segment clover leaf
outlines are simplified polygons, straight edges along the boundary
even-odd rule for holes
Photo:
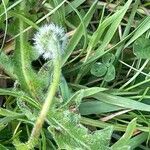
[[[107,82],[112,81],[115,77],[115,68],[113,64],[114,60],[115,60],[115,56],[111,53],[109,53],[105,54],[102,58],[102,64],[101,62],[97,62],[92,65],[91,70],[91,74],[92,74],[97,77],[104,77],[104,80]]]

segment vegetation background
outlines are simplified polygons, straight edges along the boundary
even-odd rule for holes
[[[0,100],[0,150],[12,150],[16,149],[21,150],[27,149],[44,150],[55,150],[57,149],[78,150],[150,150],[149,136],[150,130],[150,77],[150,61],[150,1],[148,0],[48,0],[1,0],[0,3]],[[31,133],[37,119],[44,103],[50,87],[54,86],[53,81],[55,67],[52,60],[45,60],[42,55],[38,55],[34,46],[34,35],[41,26],[51,23],[63,27],[68,37],[67,47],[61,57],[60,63],[62,70],[58,88],[41,130],[39,127],[40,136],[34,141],[31,140]]]

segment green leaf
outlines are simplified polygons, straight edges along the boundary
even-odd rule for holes
[[[7,11],[11,10],[11,9],[23,1],[21,0],[19,0],[15,2],[7,8]],[[4,14],[5,15],[6,12],[2,10],[1,9],[3,8],[0,8],[0,16],[1,18]],[[0,7],[5,7],[2,5],[1,5]],[[5,2],[5,4],[6,4],[6,3]],[[2,12],[1,13],[1,11],[2,11]]]
[[[95,143],[96,144],[92,143],[91,148],[91,150],[97,149],[102,150],[110,150],[109,145],[112,133],[113,132],[113,128],[111,127],[107,127],[102,130],[99,130],[95,131],[95,133],[91,135],[91,136],[90,138],[94,140],[90,142],[96,141],[95,142]]]
[[[142,37],[140,38],[139,38],[134,42],[133,47],[134,53],[138,58],[145,59],[150,59],[150,39],[147,39]]]
[[[102,62],[107,65],[112,64],[113,63],[115,59],[115,55],[111,53],[106,53],[102,58]]]
[[[0,87],[0,95],[8,95],[13,97],[20,98],[20,97],[27,102],[33,106],[33,107],[38,108],[39,108],[39,103],[34,99],[33,99],[30,97],[25,93],[21,91],[17,90],[13,91],[12,89],[1,89]]]
[[[76,92],[75,94],[70,101],[75,102],[77,108],[79,106],[81,102],[83,97],[84,97],[84,90],[80,90],[77,94]]]
[[[64,101],[68,101],[66,100],[69,99],[71,96],[71,92],[64,77],[64,76],[61,77],[60,88],[61,94]]]
[[[16,116],[12,116],[10,117],[4,117],[1,119],[0,120],[0,126],[2,126],[6,125],[14,120],[18,119],[19,118],[20,119],[22,117]]]
[[[71,97],[71,98],[68,99],[61,107],[61,108],[67,105],[67,106],[71,106],[69,105],[75,103],[77,107],[80,105],[81,101],[84,97],[88,97],[93,95],[101,91],[105,91],[106,89],[107,88],[91,87],[93,88],[82,89],[74,93]]]
[[[42,95],[40,85],[41,82],[40,81],[39,83],[40,79],[37,75],[33,69],[31,65],[30,51],[32,51],[32,49],[28,42],[27,41],[27,37],[23,34],[22,33],[18,39],[17,37],[16,44],[16,48],[14,52],[14,64],[15,62],[14,69],[17,76],[17,78],[21,86],[21,88],[31,96],[35,98],[35,99],[39,99]]]
[[[18,13],[20,12],[11,11],[10,14],[12,17],[17,17],[15,18],[21,19],[29,25],[36,29],[38,29],[38,26],[33,22],[32,21],[21,14]]]
[[[7,74],[14,79],[16,79],[17,78],[15,73],[14,72],[14,66],[13,59],[9,57],[4,53],[2,52],[0,55],[0,68],[2,68],[6,74]]]
[[[7,124],[0,123],[0,131],[4,129],[7,125]]]
[[[48,61],[45,63],[43,65],[38,72],[39,79],[38,82],[40,83],[40,87],[39,88],[42,94],[41,97],[42,102],[45,98],[46,93],[50,84],[52,80],[52,75],[53,67],[51,59],[50,61]]]
[[[117,12],[115,13],[117,14],[114,14],[113,22],[111,24],[109,28],[108,28],[103,41],[102,43],[95,52],[94,55],[91,56],[84,65],[92,62],[96,60],[102,56],[107,52],[103,51],[105,50],[107,46],[110,42],[112,39],[116,31],[117,30],[120,23],[129,7],[132,1],[133,0],[128,0],[122,9]]]
[[[125,108],[133,109],[137,110],[146,111],[150,112],[150,105],[145,104],[141,102],[130,99],[125,97],[117,96],[112,95],[107,93],[101,92],[98,93],[92,96],[98,100],[99,100],[103,102],[117,106],[119,106]]]
[[[51,17],[51,21],[54,22],[59,25],[63,25],[64,24],[65,16],[65,10],[64,3],[60,8],[55,11],[55,13],[53,13]],[[55,8],[63,1],[61,0],[56,0],[52,2],[49,4],[54,7],[52,8]]]
[[[13,145],[15,146],[16,150],[29,150],[29,147],[25,144],[20,142],[19,137],[18,139],[18,134],[17,137],[15,137],[13,141]]]
[[[114,150],[131,150],[131,147],[129,146],[122,146],[124,147],[119,147],[116,149]]]
[[[59,120],[59,124],[58,128],[55,124],[55,126],[51,126],[47,129],[50,131],[54,138],[60,150],[61,149],[68,149],[66,150],[78,149],[82,150],[83,149],[91,150],[92,149],[108,150],[109,148],[109,142],[111,137],[112,131],[112,127],[109,127],[103,130],[98,130],[94,132],[90,133],[87,128],[86,128],[79,123],[80,116],[69,112],[70,111],[65,111],[63,112],[58,112],[54,115],[56,120]]]
[[[27,120],[35,121],[36,120],[36,116],[32,113],[30,108],[25,104],[25,102],[18,98],[17,100],[17,104],[20,109],[24,115],[29,119]]]
[[[123,109],[122,107],[116,106],[109,104],[103,103],[105,102],[95,101],[89,101],[85,102],[82,102],[79,107],[79,110],[81,114],[82,115],[97,114],[106,113],[119,110]]]
[[[5,8],[4,5],[6,5],[7,7],[9,0],[3,0],[3,4],[1,1],[0,6],[0,14],[4,12],[5,12]],[[0,17],[1,17],[1,16],[0,15]]]
[[[92,74],[97,77],[100,77],[106,74],[107,70],[107,68],[105,64],[99,63],[94,63],[92,66],[91,70],[91,74]]]
[[[111,63],[107,70],[107,72],[104,78],[105,81],[107,82],[111,81],[115,79],[115,68]]]
[[[112,146],[112,150],[121,150],[120,147],[128,146],[127,145],[128,143],[133,134],[134,130],[135,132],[136,126],[136,118],[132,120],[128,125],[126,131],[122,137]]]
[[[150,29],[150,16],[148,16],[143,20],[145,21],[141,21],[143,22],[135,29],[134,34],[132,37],[133,38],[129,38],[131,39],[126,43],[125,48],[127,47],[133,42],[137,39],[144,33],[148,30]]]
[[[80,23],[80,24],[76,30],[76,31],[70,40],[70,41],[65,52],[65,53],[62,58],[63,58],[62,63],[62,67],[67,60],[71,54],[72,53],[79,42],[84,33],[84,29],[82,23]],[[90,8],[89,10],[83,19],[85,26],[87,27],[90,22],[93,15],[95,11],[97,3],[97,0],[96,0]]]
[[[81,5],[81,4],[85,2],[85,0],[79,0],[81,1],[77,0],[75,0],[71,2],[71,4],[74,8],[76,8]],[[70,6],[70,5],[67,5],[65,9],[65,11],[66,15],[67,15],[73,11],[73,10]]]
[[[137,147],[141,145],[142,143],[148,139],[149,133],[150,132],[141,132],[141,133],[137,135],[130,139],[128,144],[131,148],[133,150]]]
[[[7,148],[0,144],[0,150],[9,150]]]
[[[17,113],[6,109],[0,108],[0,115],[2,116],[13,117],[23,115],[21,114]]]

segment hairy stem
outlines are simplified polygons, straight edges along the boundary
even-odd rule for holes
[[[37,119],[37,120],[32,131],[31,135],[27,144],[28,144],[28,147],[32,147],[32,149],[35,145],[37,141],[39,136],[40,136],[40,131],[41,133],[42,126],[47,115],[50,107],[52,103],[52,101],[54,97],[58,87],[61,73],[60,61],[59,56],[53,60],[54,65],[53,80],[49,88],[48,93],[42,108],[38,118]]]

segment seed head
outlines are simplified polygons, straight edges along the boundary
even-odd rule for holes
[[[64,51],[66,47],[67,43],[67,37],[63,28],[58,26],[54,24],[48,24],[50,25],[45,25],[39,28],[39,31],[34,35],[34,39],[35,43],[34,42],[35,48],[39,54],[40,55],[42,55],[44,59],[52,59],[56,58],[56,55],[61,55]]]

